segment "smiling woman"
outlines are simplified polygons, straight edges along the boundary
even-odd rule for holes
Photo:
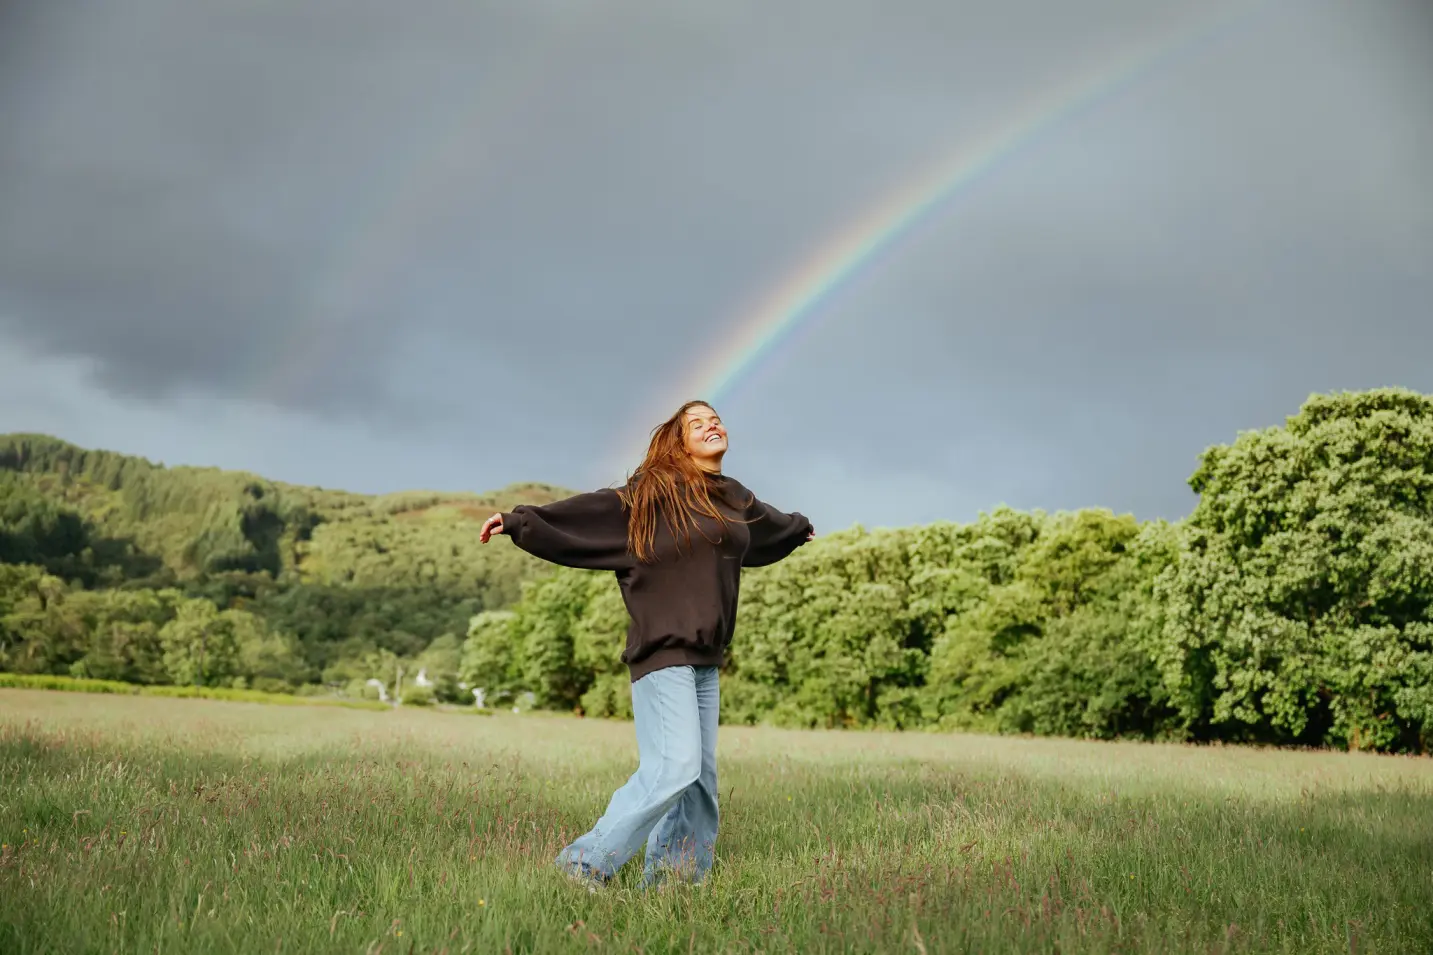
[[[763,503],[721,470],[729,439],[720,418],[707,402],[691,401],[653,430],[645,458],[623,488],[594,491],[541,507],[520,506],[489,518],[481,531],[484,544],[495,533],[508,535],[522,550],[561,565],[615,572],[631,619],[622,660],[631,669],[633,710],[639,749],[639,768],[613,796],[601,820],[560,854],[556,863],[565,873],[593,885],[605,883],[646,844],[644,886],[673,873],[700,882],[711,867],[718,823],[715,751],[719,706],[718,674],[736,622],[741,568],[776,563],[814,536],[810,523],[801,513],[784,513]]]

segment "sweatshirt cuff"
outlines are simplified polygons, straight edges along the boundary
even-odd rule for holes
[[[501,512],[501,519],[503,530],[503,534],[512,538],[516,541],[518,539],[522,524],[522,515],[518,512]]]

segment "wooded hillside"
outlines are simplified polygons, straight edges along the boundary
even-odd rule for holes
[[[21,641],[11,621],[0,667],[23,672],[70,672],[90,676],[165,683],[164,669],[100,659],[93,641],[107,642],[120,626],[172,625],[181,607],[207,621],[195,598],[249,627],[298,644],[298,657],[282,667],[283,682],[346,681],[367,673],[369,660],[381,655],[414,656],[445,634],[455,643],[476,612],[516,601],[522,583],[547,569],[512,547],[479,547],[476,531],[488,514],[520,502],[543,503],[571,493],[543,484],[516,485],[490,494],[414,492],[375,496],[284,484],[246,473],[187,467],[167,468],[134,456],[85,449],[43,435],[0,436],[0,561],[11,584],[8,596],[0,596],[0,611],[42,613],[44,620],[29,618]],[[142,652],[127,638],[108,655]],[[48,630],[52,638],[41,640],[36,628]]]

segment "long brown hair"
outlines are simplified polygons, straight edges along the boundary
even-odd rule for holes
[[[691,530],[698,527],[697,515],[713,518],[725,526],[728,520],[717,507],[713,497],[713,484],[708,473],[699,467],[685,447],[685,416],[690,409],[697,407],[712,408],[708,401],[694,400],[685,403],[667,420],[653,429],[648,449],[642,462],[619,493],[628,512],[628,546],[634,556],[643,563],[655,560],[655,539],[659,520],[664,520],[675,537],[679,532],[689,547]]]

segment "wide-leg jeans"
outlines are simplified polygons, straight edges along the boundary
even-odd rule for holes
[[[672,875],[688,881],[700,882],[711,868],[718,827],[716,744],[719,709],[718,668],[681,666],[653,671],[633,683],[631,689],[639,755],[639,768],[612,797],[605,812],[592,829],[563,850],[556,859],[558,867],[571,874],[606,882],[645,845],[644,887]]]

